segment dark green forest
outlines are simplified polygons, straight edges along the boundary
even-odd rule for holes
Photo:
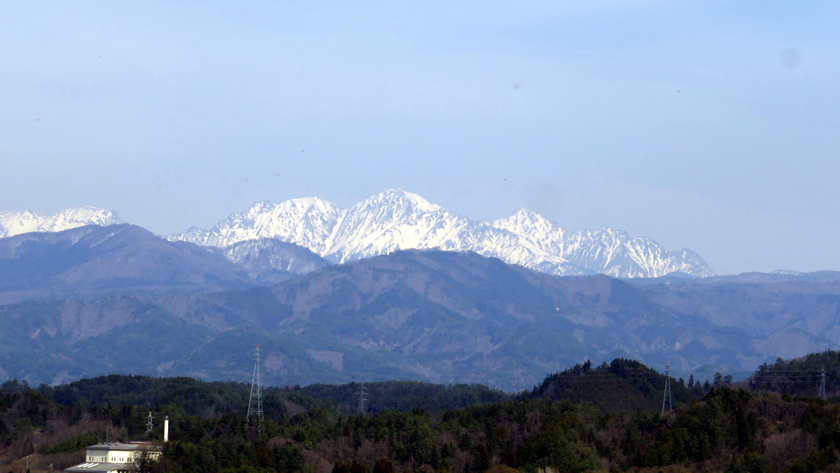
[[[536,473],[575,471],[671,471],[798,472],[839,471],[837,448],[840,443],[840,412],[833,401],[840,359],[837,352],[824,352],[797,360],[760,366],[750,383],[729,384],[732,379],[718,374],[711,383],[671,379],[674,410],[661,412],[665,377],[635,361],[619,359],[596,366],[588,362],[549,376],[532,390],[509,395],[478,385],[439,385],[400,381],[364,384],[369,400],[359,414],[356,399],[360,384],[267,388],[263,392],[265,419],[263,426],[245,422],[250,386],[241,383],[203,382],[188,378],[158,378],[114,375],[79,381],[66,385],[33,387],[10,380],[0,388],[0,471],[25,472],[27,456],[32,471],[60,470],[83,461],[84,446],[108,440],[161,440],[163,416],[170,418],[170,442],[163,444],[163,455],[159,462],[144,462],[139,469],[149,472],[297,472],[318,473],[485,472],[504,473],[513,470]],[[818,367],[819,374],[825,366],[828,401],[816,396],[814,378],[794,374]],[[150,411],[155,418],[153,430],[147,434],[147,419]]]
[[[819,385],[824,372],[825,376],[826,392],[835,401],[840,400],[840,396],[836,396],[840,388],[840,352],[834,351],[826,351],[821,353],[810,354],[802,358],[786,361],[780,358],[773,364],[762,364],[750,381],[750,386],[752,390],[770,391],[802,396],[815,395],[814,386]]]

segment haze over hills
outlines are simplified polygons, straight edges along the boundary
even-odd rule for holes
[[[248,353],[258,342],[266,349],[265,376],[278,384],[351,381],[362,379],[413,379],[440,382],[481,382],[505,388],[517,374],[530,381],[589,358],[597,362],[622,357],[637,359],[655,367],[670,359],[677,371],[709,377],[715,371],[738,373],[781,356],[789,358],[835,346],[840,340],[834,328],[840,324],[840,278],[837,273],[750,275],[702,278],[669,277],[616,280],[603,275],[564,277],[552,276],[468,252],[413,250],[332,265],[307,249],[274,239],[247,240],[225,248],[208,250],[186,242],[169,242],[136,226],[90,226],[53,233],[30,233],[0,240],[0,312],[0,378],[14,377],[53,383],[112,372],[199,376],[204,379],[246,379],[249,369]]]
[[[52,298],[89,299],[110,295],[145,295],[186,294],[250,288],[254,285],[276,283],[331,264],[304,248],[275,240],[258,240],[239,243],[230,247],[211,251],[186,242],[169,242],[140,227],[127,224],[103,226],[92,225],[56,232],[28,233],[0,239],[0,305],[36,298]]]
[[[659,280],[626,280],[655,302],[683,313],[703,318],[720,327],[728,327],[746,331],[750,339],[750,349],[788,359],[837,347],[840,343],[840,272],[823,271],[812,273],[777,273],[773,274],[751,273],[702,279],[690,278],[663,278]]]
[[[627,283],[604,276],[554,277],[472,253],[411,250],[330,266],[267,288],[172,296],[114,296],[90,300],[33,300],[0,307],[0,377],[54,383],[107,373],[135,373],[155,375],[186,375],[209,379],[247,379],[251,365],[249,353],[258,342],[264,350],[263,376],[271,384],[286,384],[364,380],[408,379],[438,382],[479,382],[506,388],[517,374],[530,384],[550,373],[588,359],[607,360],[619,357],[638,359],[656,367],[668,359],[679,372],[708,376],[715,371],[749,370],[778,356],[772,344],[764,343],[773,334],[753,335],[749,328],[723,326],[703,314],[689,315],[655,301]],[[794,309],[799,297],[795,294],[781,302]]]
[[[104,227],[93,225],[52,233],[27,233],[0,239],[0,303],[10,303],[33,298],[95,298],[111,294],[134,295],[173,294],[248,288],[251,284],[245,269],[219,256],[194,245],[168,242],[139,227],[125,224]]]
[[[389,253],[401,249],[437,249],[449,251],[471,251],[542,272],[557,275],[605,274],[616,277],[656,277],[674,273],[706,277],[714,274],[700,256],[690,250],[666,251],[652,239],[631,236],[624,232],[605,227],[592,231],[568,232],[536,213],[522,209],[507,218],[488,222],[481,222],[457,215],[427,201],[418,195],[399,190],[388,190],[344,210],[331,202],[318,198],[293,199],[276,205],[266,201],[256,203],[246,211],[232,214],[209,230],[193,228],[167,238],[208,246],[225,247],[238,242],[262,238],[274,238],[300,245],[333,262],[342,263]]]

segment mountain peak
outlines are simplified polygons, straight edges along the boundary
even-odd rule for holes
[[[650,239],[634,237],[613,229],[569,233],[540,214],[527,209],[519,209],[509,217],[485,223],[457,215],[413,193],[398,189],[390,189],[370,197],[345,210],[328,201],[315,197],[288,200],[279,204],[257,203],[247,212],[234,214],[217,224],[206,236],[194,230],[169,237],[210,246],[225,247],[242,241],[263,238],[274,238],[303,246],[333,262],[346,262],[408,249],[441,249],[449,251],[469,251],[547,273],[558,275],[601,273],[621,277],[656,277],[675,271],[701,276],[713,274],[701,259],[692,253],[669,252]]]
[[[28,211],[11,211],[0,214],[0,237],[8,237],[24,233],[37,232],[56,232],[88,225],[98,225],[103,226],[124,223],[115,212],[88,206],[68,208],[55,213],[43,213]]]
[[[416,210],[427,212],[434,212],[442,209],[441,207],[429,202],[417,194],[412,193],[399,189],[388,189],[388,190],[370,197],[356,205],[365,207],[386,205],[393,206],[399,206],[410,207]]]
[[[273,208],[274,206],[271,201],[267,200],[261,200],[255,202],[247,209],[246,214],[258,214],[264,212]]]
[[[287,200],[275,205],[269,200],[262,200],[254,202],[244,213],[248,215],[256,215],[275,211],[279,209],[290,209],[294,208],[301,209],[307,209],[314,207],[324,209],[338,209],[338,206],[328,200],[314,196],[310,197],[295,198]]]
[[[540,214],[525,208],[520,208],[508,217],[490,222],[493,227],[510,231],[518,235],[527,236],[532,236],[536,233],[541,235],[550,233],[559,230],[562,234],[562,230],[546,218]]]
[[[541,214],[533,211],[526,208],[520,208],[511,215],[508,219],[513,220],[525,222],[530,222],[533,224],[554,226],[553,222],[552,222]]]

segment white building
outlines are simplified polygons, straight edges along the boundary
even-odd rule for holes
[[[128,443],[108,442],[86,447],[86,462],[63,470],[69,472],[97,472],[118,473],[136,471],[137,465],[146,451],[147,458],[157,460],[161,453],[161,448],[149,442],[133,442]]]
[[[137,466],[144,455],[150,460],[158,460],[161,454],[162,447],[151,442],[131,442],[127,443],[113,442],[108,442],[87,446],[85,454],[85,462],[63,470],[68,472],[125,473],[137,471]],[[168,415],[164,424],[164,442],[168,442]]]

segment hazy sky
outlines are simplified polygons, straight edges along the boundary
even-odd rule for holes
[[[840,2],[632,1],[324,2],[309,0],[257,2],[2,2],[0,10],[0,210],[55,211],[69,206],[89,205],[115,210],[123,219],[162,234],[211,224],[258,201],[318,195],[346,207],[388,188],[403,188],[462,215],[483,220],[503,217],[526,205],[572,230],[606,225],[653,238],[669,249],[694,248],[719,274],[786,269],[808,271],[840,268]]]

